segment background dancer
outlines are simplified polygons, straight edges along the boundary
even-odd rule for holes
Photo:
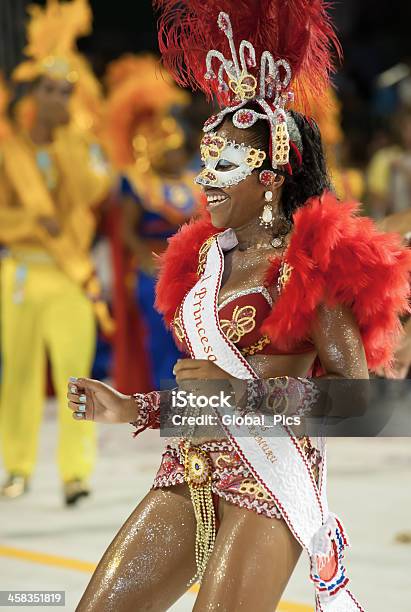
[[[140,57],[126,56],[110,64],[106,80],[111,92],[107,100],[106,129],[107,146],[114,164],[121,172],[121,247],[126,247],[123,256],[126,261],[122,274],[126,275],[117,284],[117,314],[131,303],[142,319],[144,341],[140,349],[137,377],[141,377],[141,370],[147,370],[148,384],[145,380],[141,388],[160,388],[162,381],[173,379],[172,367],[180,355],[171,335],[165,327],[161,317],[154,308],[156,275],[158,266],[156,259],[166,249],[167,239],[175,233],[180,225],[197,214],[200,193],[193,181],[196,172],[188,168],[189,160],[185,134],[177,116],[189,105],[190,97],[175,85],[167,74],[161,73],[158,59],[149,55]],[[116,355],[124,364],[133,363],[136,345],[142,339],[134,338],[131,324],[125,329],[126,335],[121,352],[126,344],[127,357]],[[135,380],[120,385],[123,391],[135,389]],[[131,314],[128,321],[134,320]]]
[[[99,299],[99,285],[94,273],[90,250],[96,227],[95,207],[107,196],[111,178],[95,136],[81,131],[70,113],[70,105],[76,88],[78,96],[84,79],[86,88],[92,77],[82,57],[75,49],[75,38],[91,29],[91,12],[84,0],[74,0],[63,5],[50,1],[44,9],[37,7],[33,9],[28,27],[29,44],[26,51],[30,59],[18,66],[14,74],[16,81],[31,82],[31,93],[35,114],[29,128],[21,129],[15,124],[12,134],[1,144],[0,209],[0,242],[9,249],[2,263],[1,309],[2,377],[0,418],[1,448],[8,477],[0,492],[3,497],[15,498],[26,491],[35,466],[39,428],[45,399],[46,357],[50,360],[52,377],[59,404],[59,422],[58,463],[66,504],[72,504],[89,493],[88,479],[95,463],[96,442],[94,425],[86,422],[76,429],[67,415],[65,398],[67,381],[70,374],[86,375],[90,373],[95,347],[95,320],[93,305],[106,331],[112,328],[105,306]]]

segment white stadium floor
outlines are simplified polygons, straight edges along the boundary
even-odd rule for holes
[[[47,407],[41,435],[39,463],[28,494],[17,500],[0,500],[0,590],[58,590],[66,592],[66,610],[73,612],[94,566],[117,530],[149,488],[159,463],[160,452],[164,442],[157,432],[149,431],[133,440],[130,426],[100,426],[100,453],[93,481],[93,495],[74,509],[63,508],[56,467],[54,461],[56,433],[53,401]],[[397,532],[411,529],[411,445],[409,439],[334,439],[329,442],[329,495],[331,508],[343,518],[352,544],[347,556],[352,589],[368,612],[409,612],[411,608],[411,544],[401,544],[394,541]],[[279,608],[283,612],[307,612],[312,610],[312,590],[308,578],[307,560],[303,556],[292,578]],[[195,598],[195,589],[184,595],[171,609],[175,612],[191,611]],[[59,610],[64,608],[51,607],[44,609]]]

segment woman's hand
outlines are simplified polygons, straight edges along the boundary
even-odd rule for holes
[[[239,405],[247,392],[247,385],[246,381],[233,377],[214,363],[208,360],[194,359],[179,359],[174,366],[173,371],[180,389],[186,392],[207,397],[217,395],[222,392],[231,396],[234,392],[233,401],[233,405]],[[210,385],[207,381],[213,380],[226,381],[230,383],[227,390],[226,383],[215,383]]]
[[[214,363],[208,360],[194,359],[179,359],[176,363],[173,369],[173,372],[176,377],[177,384],[187,380],[206,380],[221,379],[229,380],[233,379],[230,375]]]
[[[136,418],[138,410],[133,397],[120,393],[109,386],[99,381],[95,380],[79,378],[78,379],[72,378],[69,383],[67,396],[69,408],[73,411],[73,418],[77,420],[90,420],[105,423],[124,423],[133,422]]]

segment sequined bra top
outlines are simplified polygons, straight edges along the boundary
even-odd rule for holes
[[[266,334],[262,334],[260,330],[263,323],[270,313],[273,305],[273,301],[267,289],[263,286],[258,286],[235,293],[223,301],[218,308],[220,327],[228,339],[233,342],[244,356],[259,354],[274,355],[285,354],[285,350],[278,350],[272,343],[270,339]],[[177,309],[172,326],[173,334],[178,348],[183,352],[189,354],[183,327]],[[298,345],[288,352],[288,354],[300,354],[313,351],[313,346],[309,341]]]

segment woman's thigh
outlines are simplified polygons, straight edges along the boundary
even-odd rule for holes
[[[171,488],[151,490],[133,512],[117,534],[102,558],[77,608],[77,612],[140,612],[147,611],[160,612],[169,608],[187,589],[188,583],[195,574],[195,518],[191,500],[186,485],[177,485]]]
[[[301,548],[292,535],[284,521],[274,518],[269,518],[220,500],[222,518],[212,555],[208,564],[193,611],[200,612],[219,610],[219,612],[274,612],[300,555]]]

